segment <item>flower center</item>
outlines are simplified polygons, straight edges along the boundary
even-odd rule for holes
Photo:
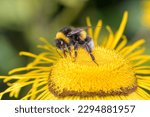
[[[136,90],[137,85],[136,84],[136,80],[134,72],[134,70],[128,60],[124,58],[114,50],[109,50],[101,47],[97,47],[93,50],[93,54],[95,57],[96,61],[98,64],[98,66],[93,62],[89,54],[83,49],[79,49],[78,51],[78,55],[76,61],[74,61],[71,57],[63,58],[58,61],[53,67],[50,74],[49,81],[49,90],[56,96],[79,96],[83,97],[90,96],[98,96],[119,95],[126,95]]]

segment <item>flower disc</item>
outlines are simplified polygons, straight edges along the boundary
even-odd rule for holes
[[[126,95],[132,92],[136,89],[136,80],[135,76],[134,71],[129,62],[119,54],[113,50],[105,49],[107,48],[96,47],[93,52],[93,54],[95,57],[96,61],[98,64],[98,66],[94,63],[90,57],[90,55],[83,49],[79,49],[78,52],[78,56],[75,62],[73,59],[68,56],[67,58],[63,58],[58,61],[56,65],[54,65],[51,71],[49,79],[49,89],[54,95],[59,96],[73,96],[71,95],[84,97],[87,96],[97,96],[118,95]]]

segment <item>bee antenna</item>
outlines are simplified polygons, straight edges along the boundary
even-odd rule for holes
[[[99,65],[94,59],[93,61],[98,67]]]

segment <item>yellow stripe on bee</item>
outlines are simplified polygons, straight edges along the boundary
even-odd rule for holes
[[[84,30],[80,32],[80,39],[84,41],[85,40],[87,35],[86,30],[85,32]]]
[[[65,41],[67,43],[68,43],[70,42],[69,38],[65,36],[62,32],[57,32],[56,37],[56,39],[61,39]]]

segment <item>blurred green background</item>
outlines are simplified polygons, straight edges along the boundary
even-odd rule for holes
[[[123,12],[127,9],[129,13],[129,17],[128,21],[127,26],[124,33],[128,38],[130,43],[140,38],[145,38],[147,42],[146,45],[147,49],[146,53],[150,54],[149,50],[150,50],[150,19],[150,0],[0,0],[0,75],[6,75],[8,71],[14,68],[24,66],[28,63],[29,59],[25,57],[21,57],[17,54],[21,51],[29,51],[34,53],[38,53],[39,51],[35,46],[40,43],[39,37],[44,37],[48,39],[53,45],[56,32],[61,28],[65,26],[85,27],[86,25],[85,20],[86,16],[90,16],[92,21],[94,27],[99,19],[103,19],[103,29],[101,39],[105,30],[105,26],[110,25],[115,32],[119,26],[122,19]],[[0,79],[0,91],[6,88]]]

